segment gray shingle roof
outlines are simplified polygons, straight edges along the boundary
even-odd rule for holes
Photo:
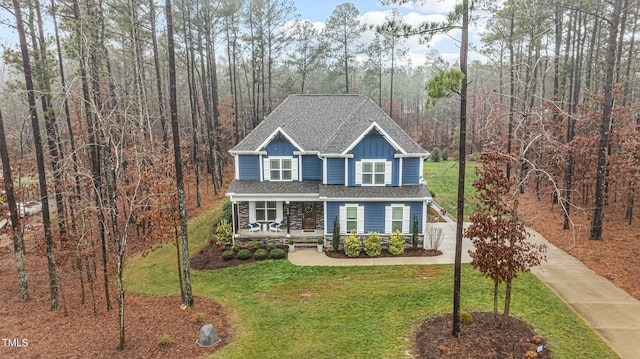
[[[385,132],[406,152],[410,154],[418,154],[427,156],[428,152],[423,149],[370,99],[363,95],[290,95],[237,145],[229,152],[249,152],[259,150],[259,146],[279,127],[306,151],[317,151],[321,153],[343,153],[374,121]]]
[[[414,199],[419,200],[430,199],[431,195],[426,185],[406,185],[399,187],[371,186],[369,187],[349,187],[337,185],[319,185],[320,199],[334,200],[347,199],[356,199],[360,198],[364,199],[387,200],[391,200],[396,199],[401,200]]]
[[[281,195],[285,198],[289,195],[294,196],[298,194],[314,194],[318,195],[320,199],[335,200],[348,199],[364,199],[387,200],[400,199],[404,200],[409,199],[424,200],[432,197],[426,185],[407,185],[400,187],[387,187],[381,186],[359,187],[348,187],[341,185],[324,185],[319,181],[289,182],[263,182],[252,180],[234,180],[230,185],[226,195]]]
[[[230,185],[227,191],[227,195],[236,194],[288,194],[318,194],[318,187],[322,181],[283,182],[262,182],[255,180],[233,180]]]

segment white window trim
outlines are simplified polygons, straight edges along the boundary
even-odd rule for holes
[[[249,219],[250,223],[254,223],[257,222],[257,217],[256,213],[257,209],[257,203],[274,202],[276,203],[276,218],[278,218],[282,219],[283,217],[283,202],[281,201],[250,201],[249,204]],[[270,222],[273,220],[260,220],[260,222]]]
[[[262,163],[263,161],[263,177],[265,181],[282,182],[289,182],[298,181],[299,177],[299,158],[291,156],[272,156],[268,157],[264,157]],[[280,179],[276,180],[271,179],[271,160],[279,160],[281,165],[283,160],[291,160],[291,179],[285,180]],[[280,172],[282,175],[282,168],[280,168]]]
[[[393,212],[393,208],[403,208],[402,227],[402,234],[409,234],[410,230],[410,207],[402,204],[392,204],[385,207],[385,233],[392,234]]]
[[[355,165],[355,184],[363,186],[384,186],[392,184],[392,162],[384,159],[363,159],[356,162]],[[375,165],[378,163],[384,163],[385,168],[384,173],[384,183],[379,183],[363,184],[363,172],[362,168],[364,163],[372,163],[372,168],[373,170],[372,175],[372,179],[375,183]]]
[[[340,233],[343,234],[350,234],[347,230],[347,208],[357,208],[356,226],[356,230],[357,234],[364,234],[364,207],[357,204],[345,204],[344,206],[340,206],[339,209]]]

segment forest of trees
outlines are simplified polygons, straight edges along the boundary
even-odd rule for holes
[[[44,243],[50,267],[51,309],[58,309],[56,271],[79,271],[91,288],[101,274],[107,309],[112,309],[109,290],[110,264],[123,252],[132,233],[144,247],[144,241],[175,241],[178,248],[183,227],[176,175],[182,167],[186,179],[196,182],[197,202],[201,205],[201,186],[211,186],[217,194],[229,180],[226,168],[233,163],[226,152],[288,96],[295,93],[359,93],[368,95],[426,149],[445,148],[456,157],[460,97],[447,98],[431,108],[425,108],[425,85],[437,72],[459,67],[445,62],[435,50],[428,53],[422,65],[407,61],[407,37],[417,30],[405,27],[400,10],[388,11],[384,27],[364,24],[357,8],[347,2],[336,7],[322,30],[299,18],[293,0],[154,1],[118,0],[17,1],[0,0],[0,7],[10,16],[5,25],[20,34],[21,42],[13,48],[4,48],[0,105],[17,201],[51,200],[51,217],[46,210]],[[479,153],[488,142],[516,156],[522,168],[507,167],[507,176],[521,176],[521,191],[531,191],[541,200],[561,204],[567,230],[572,226],[571,214],[579,208],[594,212],[591,239],[603,239],[602,220],[607,213],[621,213],[632,222],[640,174],[640,57],[636,48],[640,0],[555,0],[551,2],[509,0],[499,3],[479,1],[471,11],[470,24],[484,21],[478,50],[488,60],[468,65],[467,124],[467,155]],[[373,34],[373,41],[364,41],[366,33]]]

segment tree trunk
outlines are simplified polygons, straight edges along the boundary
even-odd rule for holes
[[[183,301],[185,306],[192,307],[194,304],[191,287],[189,259],[187,223],[183,177],[178,120],[177,92],[176,79],[175,52],[171,4],[171,0],[165,0],[167,28],[169,66],[170,98],[171,119],[175,166],[176,172],[176,180],[181,236],[182,262],[182,272],[184,291]]]
[[[33,134],[39,180],[40,192],[40,196],[42,207],[42,214],[46,253],[48,266],[50,298],[50,310],[59,310],[58,289],[54,248],[50,220],[49,206],[43,150],[35,98],[34,87],[32,77],[31,67],[19,0],[12,0],[16,22],[20,43],[23,67]]]
[[[453,312],[453,328],[452,335],[459,338],[461,334],[460,318],[461,261],[463,232],[464,212],[464,193],[466,154],[466,127],[467,85],[468,30],[469,24],[469,7],[468,0],[463,0],[463,17],[460,51],[460,69],[463,74],[460,95],[460,120],[459,143],[459,164],[458,187],[456,237],[454,273],[454,289]]]
[[[595,198],[595,205],[590,233],[590,240],[602,240],[602,230],[604,214],[605,190],[605,177],[607,157],[607,149],[609,145],[609,135],[611,123],[611,116],[613,105],[613,81],[616,59],[616,44],[619,24],[622,7],[622,0],[616,0],[614,4],[610,25],[609,37],[606,58],[606,69],[604,87],[603,112],[600,127],[600,136],[598,146],[598,156],[596,177]]]
[[[150,22],[154,63],[156,78],[156,85],[158,100],[159,115],[161,122],[161,127],[163,143],[165,149],[169,149],[166,121],[167,123],[165,108],[163,91],[162,90],[162,82],[161,78],[160,65],[156,32],[156,24],[154,0],[149,0]]]
[[[2,162],[3,177],[5,186],[6,199],[9,209],[16,262],[19,284],[19,301],[27,301],[30,299],[29,295],[24,256],[24,247],[17,206],[14,194],[12,174],[9,157],[6,144],[6,138],[4,130],[4,125],[1,110],[0,113],[0,158]]]

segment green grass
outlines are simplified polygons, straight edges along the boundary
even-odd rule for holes
[[[217,271],[191,271],[194,295],[210,298],[222,304],[229,313],[236,332],[235,341],[210,358],[404,358],[404,351],[410,349],[415,325],[427,317],[451,311],[453,266],[302,267],[297,267],[286,261],[266,261]],[[527,274],[515,280],[512,313],[533,325],[549,342],[556,358],[617,358],[603,341],[535,276]],[[130,260],[125,271],[127,291],[152,295],[179,295],[175,247],[168,245],[143,257],[139,256]],[[466,264],[463,268],[462,295],[462,309],[467,311],[492,310],[492,284]],[[190,223],[190,250],[195,251],[206,244],[209,233],[208,224],[218,209],[208,212]]]
[[[434,200],[454,216],[454,219],[457,215],[457,193],[459,166],[457,161],[444,161],[438,162],[426,161],[424,167],[424,178],[427,180],[429,189],[434,195]],[[465,221],[468,217],[473,214],[475,210],[473,197],[476,190],[471,186],[476,177],[474,172],[476,167],[481,165],[477,162],[466,161],[465,170]]]

